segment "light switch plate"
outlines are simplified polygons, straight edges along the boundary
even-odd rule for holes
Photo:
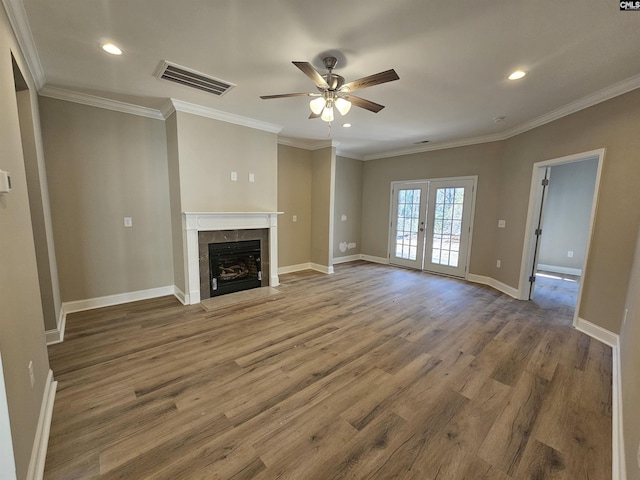
[[[124,226],[127,227],[132,227],[132,218],[130,217],[124,217]]]
[[[237,181],[237,172],[233,171],[231,173],[231,181]]]
[[[498,228],[505,228],[506,226],[506,221],[504,220],[498,220]]]

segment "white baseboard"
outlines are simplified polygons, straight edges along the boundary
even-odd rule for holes
[[[613,333],[606,329],[584,319],[578,317],[574,325],[576,329],[605,344],[613,348],[617,346],[619,341],[618,335]]]
[[[174,295],[181,303],[185,304],[185,297],[183,292],[175,286],[168,286],[150,289],[82,300],[62,303],[57,328],[54,330],[48,330],[45,332],[47,345],[59,343],[63,342],[67,314],[121,304],[142,300],[150,299],[170,295]]]
[[[368,255],[361,254],[360,257],[361,259],[369,262],[387,265],[389,264],[389,259],[385,257],[380,257]]]
[[[186,305],[186,297],[183,291],[176,286],[173,286],[173,295],[184,305]]]
[[[310,263],[310,267],[312,270],[327,274],[333,274],[334,270],[333,266],[326,266],[314,263]]]
[[[359,254],[355,254],[353,255],[338,257],[334,257],[333,260],[333,265],[338,264],[351,262],[361,260],[362,258],[363,257]]]
[[[519,299],[519,294],[518,289],[512,287],[496,280],[490,277],[473,274],[469,273],[466,279],[471,282],[477,283],[489,286],[516,299]]]
[[[550,272],[570,275],[581,276],[582,274],[582,270],[577,268],[564,267],[560,266],[543,264],[538,264],[537,267],[538,270],[548,271]]]
[[[308,270],[312,270],[327,274],[333,274],[334,272],[333,266],[330,267],[310,262],[309,263],[305,263],[282,267],[278,268],[278,275],[292,273],[300,271]]]
[[[619,336],[616,335],[618,338],[615,346],[612,346],[612,430],[612,480],[627,480],[626,470],[625,447],[623,425],[622,385],[620,357]]]
[[[38,423],[27,474],[27,480],[41,480],[43,477],[48,443],[54,403],[57,386],[57,382],[53,380],[53,371],[49,370],[45,386]]]
[[[278,268],[278,275],[292,273],[311,269],[311,263],[301,263],[303,264],[299,264],[281,267]]]
[[[574,325],[576,329],[605,344],[612,348],[612,480],[627,480],[626,471],[623,424],[622,392],[620,354],[620,342],[619,335],[612,332],[584,319],[578,317]]]

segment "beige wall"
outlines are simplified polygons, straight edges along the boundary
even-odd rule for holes
[[[628,281],[635,239],[640,220],[640,191],[637,187],[637,180],[640,176],[640,135],[640,93],[639,89],[504,141],[492,143],[365,162],[363,192],[363,254],[386,257],[388,228],[390,181],[475,174],[479,176],[471,256],[470,273],[491,277],[513,288],[518,288],[530,189],[534,163],[603,148],[606,152],[598,202],[598,208],[584,281],[582,302],[578,309],[580,317],[615,333],[619,332],[625,298],[625,289],[619,287]],[[496,229],[497,218],[506,220],[506,229]],[[499,270],[494,264],[499,257],[502,265]]]
[[[39,161],[37,143],[40,136],[36,137],[34,122],[39,122],[39,118],[34,118],[30,92],[26,90],[17,93],[18,108],[23,151],[29,198],[32,226],[33,230],[41,298],[45,330],[56,330],[61,305],[57,280],[57,270],[51,229],[46,227],[50,220],[50,212],[48,208],[48,191],[46,183],[46,173],[43,161]],[[22,74],[16,71],[17,76]]]
[[[312,152],[312,198],[311,202],[312,210],[311,239],[311,262],[317,265],[329,268],[332,266],[334,198],[335,172],[335,147],[327,147]]]
[[[513,287],[518,287],[533,163],[602,148],[606,148],[593,235],[584,280],[582,299],[578,316],[618,334],[623,313],[626,291],[640,219],[640,190],[637,185],[640,174],[640,88],[507,140],[502,163],[502,181],[500,187],[499,218],[506,219],[507,228],[501,229],[496,237],[496,249],[502,256],[502,267],[493,278]]]
[[[173,271],[166,133],[163,121],[47,98],[41,98],[41,119],[61,294],[63,302],[88,299],[174,285]],[[124,217],[132,217],[133,227],[125,228],[123,222]]]
[[[637,459],[637,453],[640,446],[640,411],[638,407],[640,403],[640,348],[636,345],[640,337],[640,235],[638,235],[629,288],[627,294],[626,306],[628,313],[625,322],[621,325],[620,340],[620,359],[623,409],[620,413],[624,419],[624,438],[627,476],[628,480],[640,480],[640,469]]]
[[[361,231],[363,162],[359,160],[337,156],[336,161],[335,187],[334,229],[333,242],[333,257],[337,258],[359,254],[361,250]]]
[[[478,175],[478,184],[470,265],[470,272],[478,275],[493,276],[495,265],[494,239],[497,228],[497,194],[500,182],[500,162],[502,154],[502,143],[496,142],[466,147],[449,149],[364,162],[363,171],[362,248],[361,253],[377,257],[387,258],[390,206],[390,185],[392,181],[445,178],[459,176]]]
[[[284,213],[278,217],[278,255],[279,267],[307,264],[311,261],[311,226],[312,166],[312,155],[310,151],[285,145],[278,145],[278,211]],[[293,222],[293,215],[297,216],[297,221]]]
[[[0,351],[6,392],[0,392],[0,396],[6,394],[17,476],[21,479],[26,477],[30,457],[36,434],[36,430],[49,367],[45,339],[33,231],[31,223],[26,174],[23,154],[11,57],[12,51],[33,92],[33,85],[3,9],[0,8],[0,111],[0,169],[11,173],[13,189],[9,194],[0,196],[0,310]],[[29,361],[33,362],[36,384],[31,388],[28,370]],[[5,429],[0,432],[0,448],[6,445]],[[33,94],[32,102],[38,101]]]
[[[277,135],[272,133],[207,118],[183,112],[177,112],[177,137],[179,160],[181,203],[182,212],[277,211]],[[237,181],[231,181],[231,171],[237,172]],[[251,183],[248,179],[249,173],[253,173],[256,181]]]
[[[169,186],[172,241],[174,284],[182,293],[183,299],[186,289],[186,275],[183,257],[183,232],[181,202],[180,175],[179,164],[179,151],[177,133],[177,116],[174,112],[166,121],[167,154],[168,164]]]

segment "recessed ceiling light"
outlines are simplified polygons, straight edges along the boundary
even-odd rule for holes
[[[508,76],[508,79],[513,80],[515,80],[523,78],[525,75],[526,77],[526,72],[525,72],[521,70],[516,70],[518,71],[515,71]]]
[[[111,43],[107,43],[102,45],[102,49],[106,52],[113,55],[120,55],[123,53],[121,49],[115,45]]]
[[[350,123],[345,123],[341,125],[343,126],[341,127],[348,128],[349,128],[353,125]]]

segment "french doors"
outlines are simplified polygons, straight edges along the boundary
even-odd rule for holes
[[[394,183],[392,190],[392,212],[390,241],[391,247],[389,257],[390,263],[458,277],[465,277],[466,273],[475,187],[475,178],[462,178],[413,182]]]

